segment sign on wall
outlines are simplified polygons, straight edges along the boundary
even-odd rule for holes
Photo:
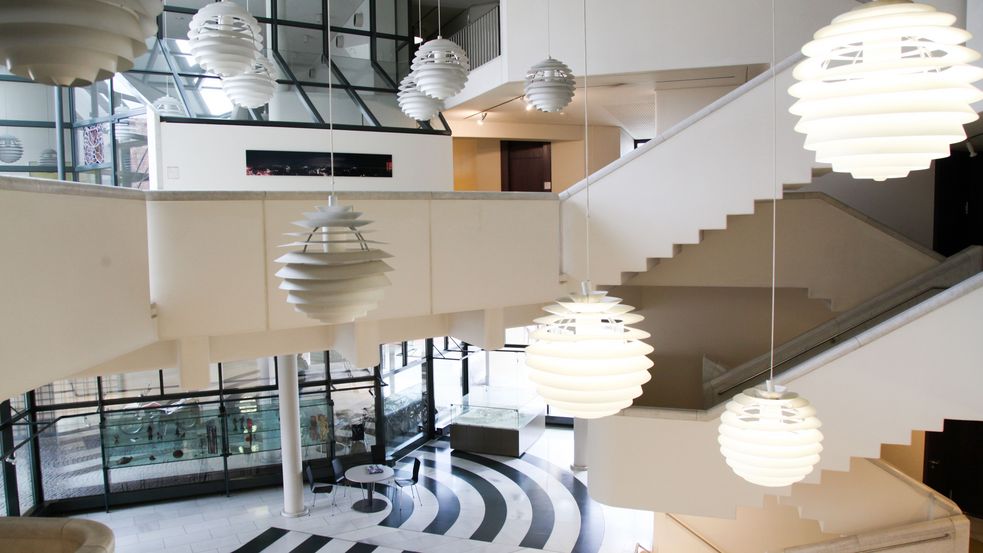
[[[331,154],[326,152],[302,152],[290,151],[246,150],[246,174],[250,176],[331,176]],[[380,154],[334,153],[335,176],[343,177],[392,177],[392,155]]]

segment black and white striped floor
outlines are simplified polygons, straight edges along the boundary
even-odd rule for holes
[[[390,499],[386,510],[368,515],[351,510],[351,502],[362,497],[358,489],[340,492],[334,507],[330,497],[319,496],[309,516],[291,519],[281,517],[282,491],[275,488],[238,493],[230,497],[207,497],[84,515],[108,524],[117,535],[117,553],[336,553],[525,553],[546,551],[552,553],[611,553],[632,551],[636,542],[651,544],[653,513],[605,507],[589,499],[584,472],[575,476],[567,467],[572,454],[572,431],[551,429],[520,459],[453,451],[446,441],[434,441],[402,460],[397,468],[408,473],[415,457],[422,461],[418,500],[412,499],[409,490],[400,491],[381,485],[376,490]],[[306,504],[312,505],[312,497],[307,493]]]
[[[586,486],[568,470],[528,452],[520,459],[496,457],[451,450],[446,441],[435,441],[402,460],[400,468],[408,471],[415,456],[423,462],[418,489],[422,505],[412,499],[408,491],[399,492],[383,485],[378,486],[377,491],[399,499],[400,506],[386,510],[378,524],[382,527],[514,547],[519,551],[527,549],[577,553],[598,553],[603,540],[605,524],[602,509],[589,498]],[[272,548],[291,534],[269,543],[269,548],[258,547],[269,540],[246,544],[238,553],[342,551],[330,541],[322,544],[325,549],[311,549],[320,537],[316,535],[298,544],[296,549]],[[347,542],[352,552],[368,552],[370,544]],[[384,553],[401,550],[387,547],[378,551]],[[430,540],[429,547],[438,544],[440,540]]]

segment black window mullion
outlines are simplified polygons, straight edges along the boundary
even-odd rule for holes
[[[272,53],[277,63],[279,63],[293,85],[301,97],[310,113],[315,119],[316,123],[324,124],[325,120],[318,111],[302,86],[300,86],[296,77],[290,67],[282,57],[279,51],[274,49]],[[275,3],[270,4],[275,6]]]
[[[181,78],[177,70],[177,65],[171,54],[166,47],[164,41],[158,40],[156,45],[160,50],[171,72],[179,98],[184,105],[185,110],[190,118],[192,111],[181,82]]]
[[[3,472],[4,496],[7,507],[7,516],[20,516],[19,497],[17,489],[16,466],[7,459],[7,453],[13,450],[13,425],[10,424],[12,411],[9,399],[0,403],[0,420],[3,424],[0,428],[0,450],[3,454],[2,470]]]
[[[359,107],[362,112],[363,116],[370,120],[374,126],[381,127],[382,125],[363,100],[352,87],[350,83],[332,59],[330,68],[332,73],[342,85],[352,101]]]

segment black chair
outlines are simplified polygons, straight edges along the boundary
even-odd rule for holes
[[[331,462],[331,476],[329,477],[329,481],[336,486],[344,487],[346,499],[348,496],[348,491],[351,484],[346,478],[343,465],[340,459],[336,457]],[[333,503],[336,501],[333,497]]]
[[[305,466],[305,479],[307,482],[313,495],[312,510],[316,504],[316,500],[317,494],[331,494],[334,487],[329,484],[322,484],[315,481],[312,469],[309,464]]]
[[[419,479],[419,475],[421,464],[420,458],[414,458],[414,460],[411,478],[395,478],[394,481],[397,487],[401,492],[404,487],[410,487],[411,494],[411,498],[415,497],[419,502],[422,507],[422,500],[418,491],[417,486]]]

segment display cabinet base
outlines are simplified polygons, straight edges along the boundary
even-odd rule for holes
[[[539,415],[520,428],[504,428],[477,426],[454,423],[450,425],[450,442],[452,448],[472,452],[515,457],[519,457],[538,440],[545,430],[545,415]]]

